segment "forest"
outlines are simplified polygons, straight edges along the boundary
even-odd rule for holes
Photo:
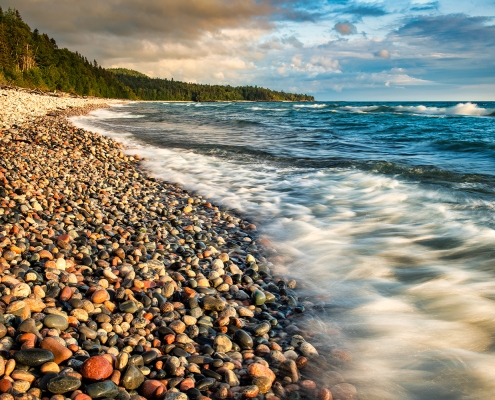
[[[301,94],[294,94],[276,91],[256,86],[243,86],[235,87],[228,85],[214,85],[187,83],[167,79],[151,78],[139,72],[122,68],[117,69],[109,69],[109,71],[114,72],[117,79],[132,89],[139,98],[149,100],[160,100],[193,101],[201,102],[210,101],[314,101],[314,97]]]
[[[139,72],[123,68],[106,69],[99,65],[96,60],[92,62],[81,54],[59,47],[54,39],[36,29],[32,30],[23,20],[19,11],[11,8],[5,11],[0,7],[0,84],[4,84],[50,91],[60,91],[85,96],[142,100],[232,101],[250,100],[255,101],[313,101],[314,97],[301,94],[294,94],[276,91],[256,86],[247,86],[233,87],[229,85],[210,85],[180,82],[169,79],[151,78]]]

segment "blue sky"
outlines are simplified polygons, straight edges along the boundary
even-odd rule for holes
[[[129,67],[153,76],[201,83],[242,85],[255,84],[275,89],[313,94],[319,100],[472,100],[495,100],[495,1],[481,0],[398,1],[308,0],[109,0],[102,2],[98,0],[0,0],[1,7],[18,7],[26,22],[55,38],[60,45],[81,53],[107,67]]]

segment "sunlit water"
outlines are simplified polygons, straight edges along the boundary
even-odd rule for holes
[[[275,261],[278,273],[288,273],[305,283],[303,292],[319,302],[320,310],[313,324],[326,348],[347,348],[353,360],[339,367],[346,380],[358,387],[361,399],[389,400],[495,399],[495,220],[495,103],[306,103],[133,103],[73,119],[77,125],[104,133],[126,143],[135,152],[150,159],[146,165],[156,176],[178,183],[256,221],[278,251]]]

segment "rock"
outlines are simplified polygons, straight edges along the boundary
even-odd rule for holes
[[[259,363],[253,363],[248,366],[247,371],[250,377],[255,378],[265,377],[269,379],[271,384],[275,381],[276,377],[275,374],[270,368]]]
[[[60,315],[53,314],[49,314],[43,319],[43,323],[45,327],[58,329],[61,331],[65,331],[68,327],[68,319]]]
[[[14,353],[14,358],[17,363],[28,366],[33,367],[41,366],[43,363],[54,361],[54,356],[52,352],[48,350],[42,349],[24,349],[26,350],[21,350]]]
[[[118,387],[111,381],[102,381],[104,382],[99,382],[91,384],[86,387],[86,392],[92,399],[99,398],[116,398],[119,393]]]
[[[260,393],[266,393],[270,390],[272,386],[272,382],[270,378],[268,377],[258,377],[253,379],[252,383],[258,387]]]
[[[92,380],[103,380],[109,377],[113,373],[113,368],[110,362],[103,356],[95,356],[86,360],[82,365],[81,370],[81,374],[84,378]]]
[[[137,389],[143,383],[145,378],[141,371],[137,367],[133,365],[129,365],[122,379],[121,383],[126,389],[131,390]]]
[[[221,311],[225,308],[225,304],[221,299],[208,295],[203,298],[203,309],[213,311]]]
[[[261,290],[257,289],[253,291],[251,296],[253,303],[254,304],[258,306],[262,305],[264,304],[266,300],[266,296]]]
[[[311,358],[317,356],[318,354],[317,350],[314,347],[314,346],[307,342],[302,342],[299,347],[299,349],[303,355],[304,356],[308,358]]]
[[[270,331],[271,327],[271,325],[267,322],[263,322],[263,323],[256,325],[253,330],[255,335],[258,336],[262,336]]]
[[[254,398],[258,396],[259,392],[259,388],[255,385],[250,385],[252,386],[247,386],[243,391],[242,393],[245,398]]]
[[[241,348],[242,349],[252,349],[253,347],[253,340],[251,336],[245,331],[241,329],[240,329],[235,332],[234,336],[234,340]]]
[[[129,300],[120,304],[119,309],[123,312],[132,314],[136,312],[139,308],[137,302],[133,301],[134,300]]]
[[[47,386],[49,391],[55,394],[61,394],[73,391],[77,389],[81,386],[81,381],[73,376],[60,376],[50,380]]]
[[[217,381],[213,378],[206,378],[201,380],[195,384],[195,388],[201,391],[203,391],[207,390],[213,386],[216,382]]]
[[[215,338],[214,343],[214,347],[217,352],[219,352],[226,353],[231,351],[232,349],[232,341],[225,335],[219,335]]]
[[[23,298],[28,297],[31,293],[31,289],[27,284],[23,283],[18,283],[12,290],[11,294],[15,297],[19,297]]]
[[[54,360],[53,361],[57,364],[59,364],[71,357],[73,353],[69,349],[62,345],[56,340],[50,337],[46,337],[41,343],[40,348],[48,350],[52,352],[54,356]]]
[[[91,299],[91,301],[96,304],[100,304],[105,302],[105,301],[109,300],[109,295],[107,291],[105,290],[97,290],[92,294]]]
[[[172,392],[170,391],[165,395],[164,400],[188,400],[188,396],[184,393],[178,392]]]
[[[156,380],[146,380],[143,384],[141,389],[141,393],[145,398],[150,400],[154,400],[158,399],[162,397],[162,394],[166,392],[165,386],[160,381]]]
[[[179,320],[175,320],[169,324],[169,328],[173,330],[176,334],[180,334],[184,332],[186,328],[186,326],[183,322]]]

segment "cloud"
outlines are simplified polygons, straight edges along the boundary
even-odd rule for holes
[[[27,21],[35,21],[38,29],[67,34],[78,34],[82,32],[101,33],[123,36],[144,37],[151,33],[157,36],[165,35],[168,40],[173,38],[196,39],[206,32],[215,32],[226,28],[249,27],[270,27],[270,17],[275,10],[269,2],[258,2],[254,0],[169,0],[165,2],[161,0],[87,0],[83,1],[73,0],[46,0],[42,1],[22,0],[2,0],[1,3],[18,8]]]
[[[383,49],[379,51],[374,53],[374,56],[380,58],[388,59],[390,58],[390,54],[388,50],[384,49]]]
[[[413,5],[410,9],[412,11],[429,11],[438,10],[439,8],[439,2],[437,1],[433,1],[435,2],[432,2],[420,4]]]
[[[364,88],[370,93],[377,88],[388,93],[399,87],[412,88],[435,87],[460,87],[459,81],[478,89],[481,83],[495,84],[495,42],[494,7],[488,8],[488,0],[473,0],[477,16],[462,14],[441,14],[446,9],[470,9],[459,0],[281,0],[0,0],[0,6],[18,8],[27,24],[56,38],[58,45],[81,53],[107,67],[119,66],[136,69],[151,76],[195,82],[263,85],[280,90],[295,88],[300,92],[321,92],[340,90],[344,94]],[[390,71],[390,60],[399,68]]]
[[[398,29],[390,35],[390,39],[402,41],[406,40],[413,45],[421,45],[429,48],[438,46],[443,49],[472,52],[474,50],[480,50],[495,46],[495,25],[488,24],[493,21],[494,17],[473,17],[462,14],[449,14],[451,15],[431,16],[421,16],[406,20],[403,26]]]
[[[340,73],[340,66],[338,61],[323,55],[314,55],[310,56],[309,60],[301,54],[297,54],[292,57],[290,64],[282,63],[278,69],[279,75],[286,75],[292,72],[300,73],[314,78],[320,74],[329,73]]]
[[[280,41],[283,44],[287,44],[299,49],[303,47],[303,43],[294,35],[290,35],[292,36],[281,38]]]
[[[365,17],[378,17],[383,16],[388,14],[388,12],[378,4],[370,3],[362,3],[358,2],[354,4],[339,10],[339,14],[347,14],[356,16],[360,18]]]
[[[349,22],[341,22],[343,23],[339,23],[335,24],[334,29],[342,35],[349,35],[357,33],[357,31],[356,26]]]

